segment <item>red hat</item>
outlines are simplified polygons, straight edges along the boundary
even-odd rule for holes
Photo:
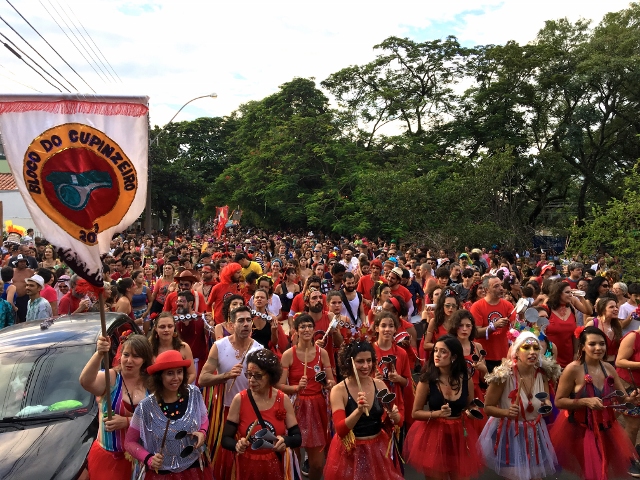
[[[169,369],[183,367],[189,367],[191,364],[191,360],[183,359],[181,353],[176,350],[168,350],[158,355],[153,365],[149,366],[147,369],[148,374],[151,375],[157,372]]]
[[[555,266],[547,264],[548,265],[544,265],[541,269],[541,275],[545,275],[543,274],[550,269],[551,269],[553,274],[557,273],[556,272],[556,270]]]
[[[379,259],[375,259],[370,262],[370,266],[376,266],[381,269],[382,269],[382,263]]]

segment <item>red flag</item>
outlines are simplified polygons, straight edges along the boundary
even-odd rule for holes
[[[221,239],[220,238],[224,232],[226,225],[228,221],[228,206],[222,207],[216,207],[216,214],[218,222],[215,234],[217,239]]]

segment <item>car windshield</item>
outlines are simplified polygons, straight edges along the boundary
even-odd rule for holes
[[[16,417],[25,419],[68,414],[71,412],[75,414],[85,413],[92,401],[92,396],[81,387],[78,379],[84,366],[95,351],[95,345],[82,345],[69,347],[51,347],[44,349],[4,353],[0,353],[0,419],[4,420]]]

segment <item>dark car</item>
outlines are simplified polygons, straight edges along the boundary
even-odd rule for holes
[[[96,349],[96,344],[101,328],[99,312],[58,317],[51,323],[27,322],[0,330],[0,479],[5,480],[71,480],[79,478],[85,468],[87,455],[98,431],[98,405],[93,395],[85,391],[79,384],[80,373]],[[121,332],[127,329],[140,333],[132,320],[124,314],[106,313],[107,330],[115,353]]]

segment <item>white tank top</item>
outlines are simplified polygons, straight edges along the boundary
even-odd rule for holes
[[[215,342],[218,350],[218,373],[221,374],[231,371],[234,366],[240,362],[240,358],[237,357],[238,353],[231,344],[227,336]],[[224,406],[229,407],[236,394],[248,388],[248,381],[244,374],[247,366],[245,357],[243,364],[242,374],[238,376],[232,389],[228,391],[229,387],[233,381],[232,379],[226,380],[225,389]],[[259,350],[263,348],[259,342],[252,340],[252,344],[249,348],[248,353]],[[240,352],[240,357],[242,356],[242,352]]]

